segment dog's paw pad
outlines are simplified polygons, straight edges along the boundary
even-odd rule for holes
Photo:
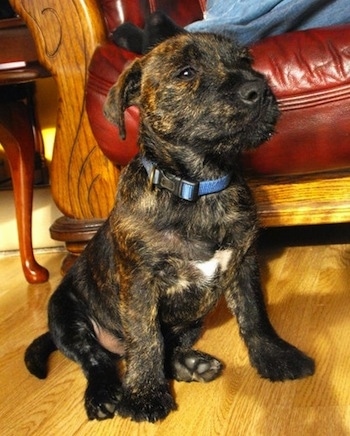
[[[116,410],[116,405],[111,403],[99,403],[97,409],[97,419],[103,420],[101,419],[106,419],[113,416]]]
[[[216,378],[222,372],[222,363],[218,360],[208,354],[192,350],[176,354],[172,364],[174,377],[176,380],[189,382],[193,381],[208,382]]]

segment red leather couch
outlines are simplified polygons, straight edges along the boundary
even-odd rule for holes
[[[299,224],[344,222],[350,219],[350,23],[348,25],[290,33],[268,38],[252,46],[251,50],[255,61],[255,68],[266,75],[279,102],[282,115],[277,126],[277,134],[267,143],[244,157],[246,169],[256,199],[263,224],[269,226]],[[93,132],[103,153],[118,166],[124,166],[137,153],[138,113],[137,108],[130,108],[126,117],[127,137],[124,141],[119,138],[117,128],[104,119],[102,109],[108,90],[117,79],[124,66],[136,56],[118,47],[110,40],[96,49],[90,65],[87,93],[87,110]],[[154,10],[161,9],[181,26],[202,18],[206,1],[194,0],[127,1],[101,0],[100,4],[109,34],[123,22],[129,21],[142,27],[145,19]]]

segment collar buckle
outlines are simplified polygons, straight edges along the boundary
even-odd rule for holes
[[[194,182],[186,181],[177,176],[165,173],[164,171],[157,168],[153,167],[150,178],[150,184],[163,188],[169,191],[178,197],[188,201],[194,201],[198,200],[199,196],[199,182]]]

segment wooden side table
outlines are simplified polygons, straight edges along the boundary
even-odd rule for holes
[[[49,274],[45,268],[38,264],[34,257],[32,243],[32,210],[35,154],[36,145],[41,138],[41,133],[36,120],[35,112],[30,94],[11,100],[5,96],[5,90],[8,90],[9,85],[18,86],[32,82],[39,78],[49,76],[48,72],[38,63],[34,43],[30,33],[20,18],[0,19],[0,141],[8,158],[13,186],[21,261],[23,270],[26,280],[30,283],[40,283],[48,280]]]

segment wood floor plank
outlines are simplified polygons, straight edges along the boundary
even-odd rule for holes
[[[206,384],[172,383],[178,409],[161,422],[154,424],[143,423],[139,424],[118,417],[104,422],[89,422],[85,415],[82,399],[86,380],[77,365],[58,353],[51,355],[49,377],[45,380],[37,380],[26,371],[23,361],[24,350],[33,338],[46,329],[46,305],[50,296],[60,279],[59,267],[63,253],[51,253],[37,256],[39,261],[51,271],[50,283],[39,285],[28,285],[23,278],[18,257],[0,257],[1,282],[0,287],[0,432],[6,436],[59,436],[63,435],[166,436],[289,436],[300,435],[349,436],[350,430],[350,234],[344,233],[342,241],[338,237],[332,241],[332,234],[309,243],[296,241],[294,236],[267,240],[259,247],[262,275],[269,312],[273,325],[282,336],[315,358],[317,367],[315,376],[303,380],[281,383],[272,383],[259,377],[250,365],[246,350],[239,336],[237,325],[222,301],[217,309],[208,318],[205,331],[196,347],[215,355],[225,363],[223,375],[213,382]]]

